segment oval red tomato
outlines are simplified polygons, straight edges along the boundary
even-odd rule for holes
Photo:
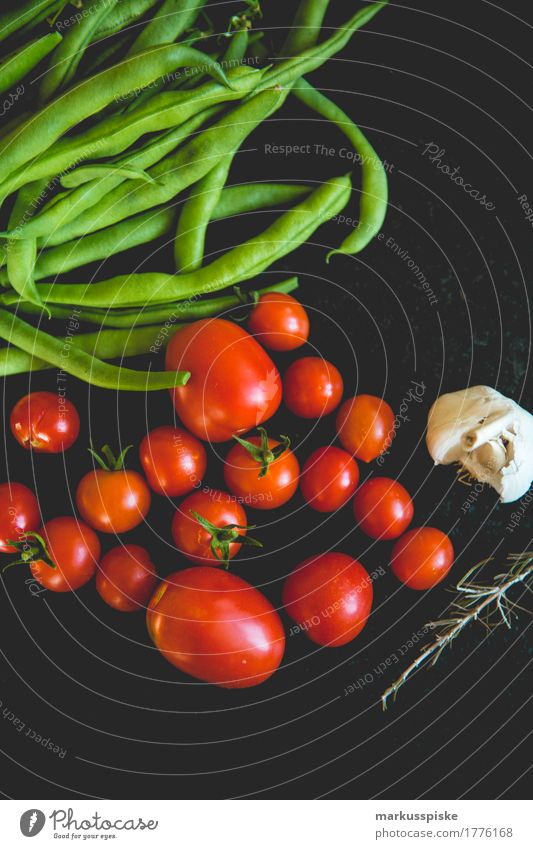
[[[16,552],[16,548],[8,544],[8,540],[18,541],[25,532],[37,530],[40,524],[40,515],[39,506],[35,495],[30,489],[22,484],[14,482],[7,482],[0,485],[0,551],[7,553]]]
[[[157,583],[157,576],[155,568],[147,551],[140,546],[131,544],[112,548],[102,559],[96,578],[96,588],[99,594],[108,605],[121,612],[134,612],[146,607]]]
[[[309,334],[309,319],[306,311],[300,303],[292,296],[284,293],[271,292],[260,296],[258,302],[252,310],[248,324],[250,332],[257,337],[257,341],[266,348],[276,351],[288,351],[298,348],[307,341]]]
[[[371,610],[373,595],[372,583],[368,572],[358,561],[343,553],[332,552],[307,559],[288,576],[283,589],[283,603],[289,615],[312,641],[322,646],[333,647],[341,646],[351,641],[361,632],[367,621]]]
[[[80,422],[78,413],[74,405],[61,394],[38,391],[25,396],[18,401],[11,412],[10,421],[11,430],[15,438],[24,448],[33,450],[41,453],[60,453],[73,445],[79,434]]]
[[[355,492],[359,479],[359,470],[357,464],[348,453],[334,446],[321,447],[310,455],[303,467],[301,479],[301,490],[304,498],[312,508],[320,512],[332,512],[343,506]]]
[[[362,530],[371,538],[384,540],[393,539],[401,535],[407,528],[411,522],[414,514],[413,502],[408,492],[398,481],[385,477],[374,477],[364,483],[356,493],[353,504],[355,517]]]
[[[374,396],[363,394],[346,400],[341,407],[337,415],[336,426],[340,442],[346,450],[359,459],[368,462],[376,458],[388,448],[395,434],[394,423],[395,418],[392,409],[384,400]]]
[[[149,484],[156,493],[172,497],[185,495],[200,485],[206,470],[207,460],[205,449],[201,442],[184,429],[170,426],[161,426],[150,431],[143,439],[140,446],[140,461]]]
[[[35,557],[30,564],[31,571],[35,579],[46,588],[55,592],[65,592],[75,590],[87,583],[95,574],[101,551],[99,539],[93,530],[82,522],[72,517],[58,517],[48,522],[40,529],[39,534],[43,539],[49,556],[54,566],[51,565],[36,552],[42,552],[39,542],[35,541]],[[34,547],[34,541],[29,538],[28,543]]]
[[[400,581],[412,589],[423,590],[433,587],[445,578],[452,566],[454,559],[454,551],[453,546],[448,536],[438,529],[430,527],[413,528],[398,540],[393,547],[391,559],[391,567],[393,572]]]
[[[240,539],[246,534],[246,515],[244,509],[234,496],[219,490],[210,489],[197,491],[189,496],[181,503],[174,516],[172,527],[172,535],[177,548],[189,561],[203,565],[221,561],[226,562],[237,554],[241,547]],[[203,525],[198,516],[205,521],[207,527]],[[213,551],[213,545],[217,552]]]
[[[255,686],[269,678],[280,665],[285,649],[285,635],[280,618],[265,596],[241,578],[216,567],[193,567],[170,575],[157,589],[149,605],[147,616],[147,627],[154,644],[168,661],[182,671],[200,680],[226,688],[241,688]]]
[[[287,407],[294,414],[304,418],[318,418],[333,412],[340,402],[343,392],[343,381],[339,371],[335,366],[320,357],[304,357],[293,362],[286,371],[283,382],[284,398]]]
[[[166,353],[166,369],[191,371],[191,376],[187,384],[171,391],[176,410],[185,427],[201,439],[213,442],[225,441],[257,426],[271,417],[280,405],[282,392],[279,372],[266,352],[251,335],[234,323],[221,319],[204,319],[193,323],[175,333],[168,345]]]
[[[144,519],[149,510],[151,499],[149,488],[141,475],[134,471],[125,470],[115,471],[106,471],[102,469],[97,469],[86,474],[79,483],[76,494],[76,504],[81,515],[90,526],[101,532],[118,534],[126,532],[139,525]]]
[[[231,492],[256,509],[273,509],[286,503],[294,494],[297,488],[299,475],[299,462],[287,444],[267,437],[265,430],[260,428],[264,435],[243,440],[232,448],[226,458],[224,465],[224,475],[226,484]]]

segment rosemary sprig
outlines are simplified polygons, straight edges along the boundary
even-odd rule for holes
[[[386,711],[388,699],[392,696],[395,701],[398,690],[423,665],[434,666],[445,648],[450,647],[457,636],[474,621],[480,621],[489,631],[502,624],[510,628],[512,617],[517,615],[516,610],[526,610],[508,598],[508,592],[520,582],[530,589],[530,584],[533,580],[533,551],[517,554],[509,554],[507,559],[511,564],[507,571],[497,575],[485,585],[472,580],[493,558],[483,560],[467,572],[457,584],[456,589],[459,594],[449,608],[450,616],[426,625],[436,632],[434,640],[422,649],[419,656],[406,668],[402,674],[381,696],[382,708]]]

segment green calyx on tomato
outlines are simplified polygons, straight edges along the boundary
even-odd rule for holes
[[[238,299],[240,303],[235,308],[236,314],[232,314],[232,320],[239,324],[247,322],[250,316],[251,310],[257,305],[260,296],[258,290],[250,290],[246,292],[243,292],[240,286],[236,285],[232,287],[234,294]]]
[[[56,565],[53,561],[47,548],[46,542],[41,535],[36,532],[28,532],[21,535],[18,540],[8,540],[7,542],[20,553],[20,558],[11,562],[4,567],[2,571],[17,565],[27,565],[36,562],[43,562],[52,569],[56,569]],[[31,539],[35,541],[32,543],[28,542]]]
[[[130,445],[126,446],[117,458],[115,457],[109,445],[105,444],[101,450],[101,455],[93,449],[92,444],[88,451],[104,471],[122,471],[125,466],[125,458],[128,452],[134,446]]]
[[[253,538],[246,535],[239,534],[239,530],[251,530],[257,526],[248,526],[233,524],[229,524],[222,527],[218,527],[192,509],[190,512],[202,527],[210,534],[211,538],[210,547],[213,554],[221,563],[225,569],[229,569],[230,553],[230,547],[232,543],[245,544],[259,548],[263,547],[261,542]]]
[[[261,438],[261,443],[259,446],[252,443],[235,435],[233,437],[241,446],[247,450],[260,467],[258,478],[262,478],[267,474],[269,466],[290,448],[291,442],[289,437],[280,434],[279,440],[280,444],[271,449],[269,446],[269,441],[266,429],[262,427],[257,428]]]

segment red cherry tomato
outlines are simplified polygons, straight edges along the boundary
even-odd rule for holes
[[[40,453],[59,453],[71,447],[78,437],[80,426],[79,416],[75,406],[62,395],[38,391],[25,396],[18,401],[11,412],[10,421],[11,430],[18,443],[28,450],[32,449]]]
[[[298,348],[307,341],[309,334],[309,321],[307,313],[301,304],[294,298],[288,294],[271,292],[260,296],[257,304],[253,309],[248,324],[250,332],[257,337],[257,341],[266,348],[276,351],[288,351]]]
[[[419,590],[424,590],[434,586],[444,579],[450,570],[454,559],[454,551],[453,546],[448,536],[438,529],[430,527],[413,528],[398,540],[393,547],[391,559],[391,567],[393,572],[400,581],[412,589]]]
[[[96,576],[96,589],[104,601],[114,609],[124,612],[133,612],[146,607],[157,583],[157,575],[149,554],[144,548],[136,545],[127,545],[114,547],[103,558]]]
[[[117,534],[127,532],[141,523],[148,512],[151,501],[150,490],[141,475],[134,471],[128,471],[123,468],[124,458],[128,448],[124,450],[119,458],[115,459],[107,445],[102,451],[106,459],[107,464],[95,454],[102,468],[91,471],[81,479],[76,492],[76,502],[79,512],[88,524],[100,532]]]
[[[93,530],[82,522],[72,517],[59,517],[46,523],[39,531],[47,549],[43,552],[38,540],[35,545],[35,553],[30,564],[31,571],[35,579],[47,589],[57,592],[65,592],[75,590],[87,583],[93,576],[96,570],[101,550],[99,539]],[[50,565],[41,555],[47,553],[54,566]],[[27,543],[33,547],[33,539],[29,538]]]
[[[157,589],[150,603],[147,615],[148,631],[157,648],[168,661],[182,671],[200,680],[226,688],[241,688],[255,686],[269,678],[281,663],[285,646],[285,636],[280,618],[265,596],[242,579],[219,568],[207,567],[193,567],[170,575]]]
[[[0,484],[0,551],[7,553],[16,552],[16,548],[8,544],[7,540],[18,541],[25,532],[37,530],[40,524],[40,514],[38,502],[33,492],[21,483],[11,482]]]
[[[376,458],[388,448],[395,434],[394,424],[395,418],[391,407],[382,399],[369,395],[360,395],[346,400],[341,407],[337,415],[336,426],[340,442],[346,450],[359,459],[368,462]]]
[[[331,412],[339,405],[343,392],[343,379],[336,367],[320,357],[305,357],[295,361],[287,370],[284,377],[284,398],[286,405],[291,412],[303,418],[318,418]]]
[[[350,642],[361,632],[369,616],[372,604],[373,592],[371,579],[364,567],[356,560],[345,554],[332,552],[307,559],[288,576],[283,589],[283,603],[289,615],[313,642],[323,646],[336,647]]]
[[[411,522],[414,514],[413,502],[408,492],[398,481],[385,477],[374,477],[364,483],[356,493],[353,504],[355,517],[362,530],[370,537],[383,540],[392,539],[400,536],[407,528]]]
[[[167,346],[165,367],[170,370],[183,370],[192,372],[188,383],[171,391],[176,410],[185,427],[199,438],[214,442],[225,441],[257,426],[272,416],[280,405],[282,394],[280,377],[277,369],[266,352],[251,335],[235,324],[222,319],[205,319],[193,323],[175,333]]]
[[[207,461],[206,453],[203,444],[184,429],[170,426],[161,426],[149,432],[142,441],[140,447],[140,461],[149,484],[156,493],[172,497],[185,495],[200,485],[206,469]]]
[[[245,537],[246,527],[246,515],[244,509],[234,496],[219,490],[212,489],[198,491],[187,497],[180,505],[174,516],[172,527],[172,536],[177,547],[190,562],[205,565],[221,561],[226,563],[238,553],[243,542],[249,538]]]
[[[299,475],[299,464],[294,454],[289,447],[290,441],[282,436],[282,442],[268,438],[264,428],[259,428],[262,435],[239,441],[230,451],[225,460],[224,469],[225,482],[231,492],[256,509],[273,509],[287,502],[294,494],[297,488]]]
[[[320,512],[332,512],[343,506],[355,492],[359,479],[359,470],[357,464],[348,453],[334,446],[319,448],[310,455],[303,467],[301,479],[301,490],[304,498],[312,508]]]

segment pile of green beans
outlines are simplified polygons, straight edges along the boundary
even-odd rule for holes
[[[275,56],[270,55],[249,5],[231,19],[227,29],[217,34],[203,13],[204,0],[85,0],[83,11],[61,27],[53,18],[69,15],[61,0],[24,0],[16,11],[0,14],[0,94],[8,93],[16,85],[39,78],[35,103],[18,106],[0,136],[0,282],[0,337],[8,344],[0,350],[0,376],[59,368],[89,383],[114,390],[145,391],[168,389],[187,381],[189,374],[157,371],[164,342],[187,321],[222,314],[251,299],[241,292],[224,292],[256,277],[310,238],[318,227],[338,214],[352,198],[351,174],[333,177],[322,183],[240,182],[230,179],[238,154],[250,134],[281,109],[289,97],[295,97],[346,136],[361,164],[358,225],[339,247],[326,254],[357,254],[379,233],[387,208],[387,178],[379,156],[351,117],[304,78],[345,47],[356,30],[371,20],[388,2],[367,3],[342,26],[323,35],[330,0],[300,0],[292,25]],[[270,222],[259,234],[206,260],[206,241],[215,221],[268,211]],[[162,240],[143,262],[143,273],[124,273],[107,280],[89,278],[86,266],[118,256],[127,263],[129,250]],[[169,274],[149,266],[172,243],[175,273]],[[145,372],[123,367],[122,359],[141,355],[151,359]],[[299,283],[293,278],[260,291],[292,292]],[[73,318],[80,330],[66,338],[60,327]],[[77,269],[77,282],[66,282],[62,276]],[[99,328],[84,332],[83,324]]]

